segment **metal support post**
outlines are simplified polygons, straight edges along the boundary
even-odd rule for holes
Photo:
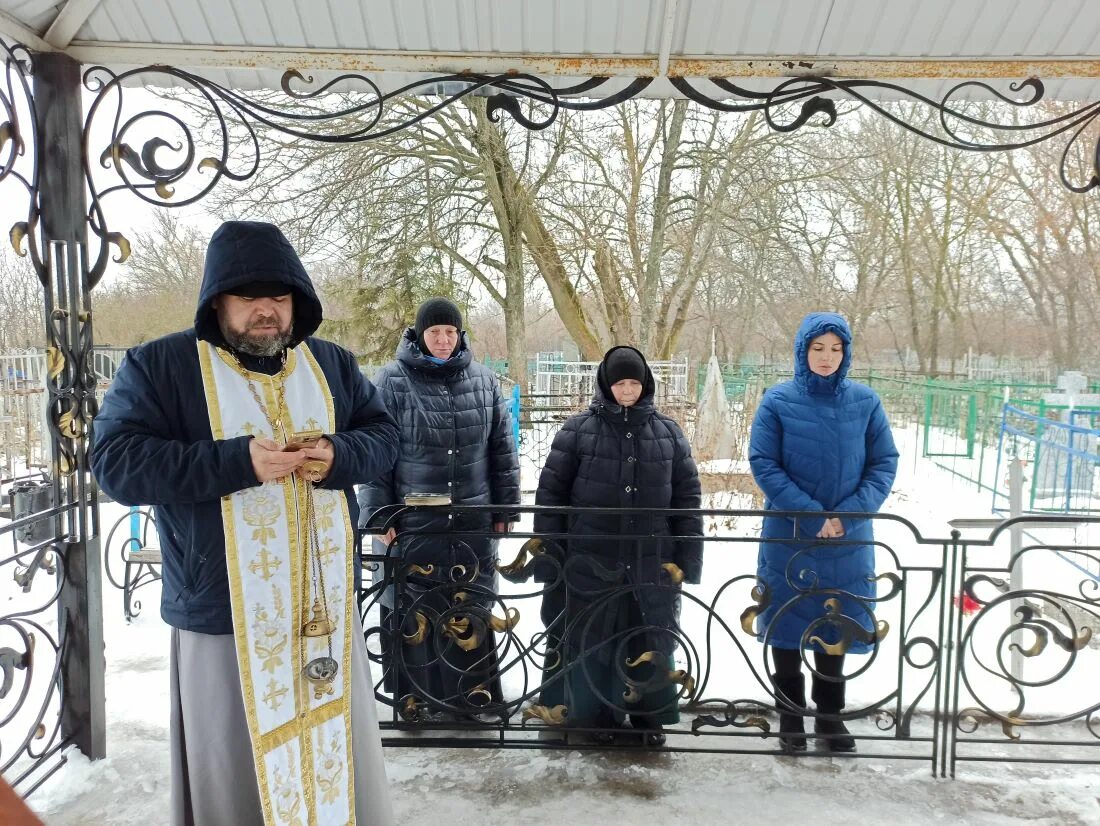
[[[90,421],[95,409],[95,380],[87,361],[91,356],[91,319],[85,250],[87,235],[80,64],[63,54],[36,54],[34,80],[41,174],[39,200],[43,238],[48,241],[50,279],[46,286],[46,319],[49,342],[59,360],[49,379],[50,420],[53,437],[53,477],[62,501],[77,504],[58,543],[62,553],[65,581],[57,604],[62,651],[61,674],[61,735],[94,760],[105,756],[105,661],[102,616],[102,562],[99,544],[95,486],[89,472],[87,454],[90,443]]]

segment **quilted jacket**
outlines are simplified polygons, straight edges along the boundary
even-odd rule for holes
[[[506,507],[520,504],[519,465],[508,406],[501,393],[499,381],[490,369],[474,361],[465,333],[459,353],[441,365],[432,362],[421,352],[414,329],[407,329],[399,343],[396,360],[381,369],[373,381],[400,430],[400,448],[395,469],[359,489],[361,527],[382,506],[401,503],[409,493],[449,494],[453,504],[502,506],[500,513],[479,512],[442,520],[411,514],[400,521],[399,529],[433,530],[490,531],[492,521],[510,521],[515,515]],[[438,535],[405,538],[404,560],[445,573],[454,565],[479,566],[479,582],[489,586],[495,577],[495,542],[487,537],[458,540]]]
[[[891,491],[899,457],[881,401],[874,390],[846,378],[851,360],[851,333],[844,318],[834,313],[812,313],[804,319],[794,340],[794,378],[767,390],[754,418],[750,439],[750,464],[755,479],[765,495],[767,510],[809,512],[806,517],[765,517],[758,559],[758,575],[769,591],[768,604],[760,618],[760,639],[780,648],[812,647],[808,639],[816,635],[829,645],[847,637],[852,653],[867,652],[871,646],[867,631],[872,628],[876,592],[872,522],[856,517],[840,517],[846,533],[842,540],[829,544],[815,539],[825,520],[812,514],[823,511],[877,513]],[[817,376],[808,367],[807,353],[812,340],[828,332],[834,332],[843,341],[843,359],[839,370],[830,377]],[[829,611],[825,603],[832,598],[839,599],[839,611]]]
[[[649,367],[641,399],[632,407],[618,406],[605,380],[601,363],[595,396],[588,410],[567,420],[556,436],[542,472],[536,495],[536,504],[607,508],[700,508],[700,481],[687,439],[675,421],[657,411],[654,404],[655,383]],[[565,559],[583,557],[596,565],[572,564],[567,581],[572,588],[584,591],[609,587],[607,577],[617,570],[627,582],[669,584],[661,565],[671,561],[682,569],[685,583],[699,583],[702,571],[702,518],[696,515],[671,516],[643,514],[562,514],[538,513],[534,521],[534,531],[567,534],[568,538],[551,541],[563,548]],[[647,589],[638,592],[645,621],[668,628],[675,622],[675,602],[669,589]],[[643,541],[613,539],[622,533],[654,537]],[[699,538],[668,541],[669,535]]]

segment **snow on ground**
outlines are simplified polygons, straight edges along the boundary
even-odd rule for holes
[[[396,822],[402,826],[497,826],[643,824],[731,824],[852,823],[894,826],[1028,824],[1032,826],[1090,826],[1100,822],[1100,786],[1095,771],[1058,767],[984,767],[968,770],[956,781],[933,779],[926,766],[893,762],[681,754],[660,755],[437,749],[388,749],[386,754]],[[78,755],[64,771],[65,793],[53,790],[31,800],[41,811],[48,826],[123,826],[164,824],[168,767],[161,742],[148,734],[117,743],[119,751],[94,766]]]
[[[448,826],[638,823],[647,819],[670,824],[834,822],[909,824],[1100,824],[1100,774],[1094,767],[961,763],[956,781],[933,779],[928,762],[879,759],[862,761],[828,757],[795,760],[771,755],[657,754],[397,747],[386,752],[397,822],[403,826],[434,825],[444,818]],[[73,751],[66,766],[33,795],[30,802],[49,826],[164,824],[168,792],[168,629],[158,616],[159,585],[140,591],[146,609],[131,625],[123,621],[121,592],[107,587],[104,595],[107,648],[108,758],[93,764]],[[902,459],[897,485],[885,511],[910,519],[925,537],[947,537],[949,518],[989,516],[991,497],[921,458],[915,430],[897,432]],[[753,570],[754,543],[709,545],[706,582],[691,591],[707,603],[725,577]],[[726,656],[716,644],[709,696],[758,696],[742,655]],[[926,557],[932,566],[940,559],[941,547],[916,545],[908,528],[895,524],[878,535],[907,560]],[[881,697],[898,652],[887,646],[880,669],[863,676],[851,690],[857,701]],[[733,620],[749,602],[747,585],[718,607]],[[751,538],[758,529],[758,520],[743,518],[714,528]],[[761,646],[737,632],[747,654],[762,669]],[[536,631],[537,607],[529,602],[524,609],[524,636]],[[710,502],[719,507],[748,507],[740,496],[716,496]],[[125,512],[115,504],[102,508],[105,530]],[[684,623],[693,636],[705,637],[686,606]],[[684,735],[671,737],[671,744],[700,748],[700,740]],[[512,538],[500,552],[507,561],[520,541]],[[858,721],[862,733],[873,733],[870,721]],[[1098,676],[1095,658],[1087,672]],[[1098,678],[1084,687],[1094,693]],[[989,557],[1004,553],[1002,544]]]

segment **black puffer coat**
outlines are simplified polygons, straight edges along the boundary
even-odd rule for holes
[[[655,410],[654,402],[655,381],[647,365],[642,397],[633,407],[618,406],[604,375],[606,356],[597,373],[598,389],[588,411],[569,418],[556,436],[542,472],[535,504],[585,507],[698,509],[700,505],[700,481],[687,438],[673,420]],[[561,545],[568,568],[566,580],[570,589],[598,591],[612,584],[600,573],[618,571],[617,581],[638,584],[670,584],[668,575],[660,566],[670,561],[680,567],[688,584],[701,581],[703,520],[697,515],[673,516],[638,514],[589,514],[563,515],[538,513],[533,521],[535,532],[567,533],[570,538],[549,541]],[[639,602],[645,622],[669,628],[675,621],[675,591],[664,588],[639,591]],[[696,540],[615,541],[609,538],[625,534],[664,537],[671,535],[700,537]],[[548,580],[549,565],[535,569],[538,579]],[[599,566],[577,563],[582,556]]]
[[[399,458],[393,471],[359,489],[360,526],[364,527],[372,514],[381,506],[403,502],[409,493],[450,494],[453,504],[484,504],[517,505],[520,501],[519,465],[512,432],[511,417],[496,376],[485,366],[475,362],[464,333],[459,353],[440,366],[423,356],[412,328],[407,329],[399,343],[396,360],[379,371],[374,383],[400,430]],[[477,561],[483,585],[494,581],[494,543],[489,538],[453,543],[445,536],[407,541],[404,556],[409,563],[436,565],[436,571]],[[515,519],[511,512],[463,514],[453,520],[410,514],[402,520],[398,530],[451,528],[461,531],[491,531],[491,522]]]

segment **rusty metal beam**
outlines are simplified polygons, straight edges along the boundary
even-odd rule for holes
[[[635,77],[660,76],[659,58],[653,56],[411,52],[264,47],[241,48],[237,47],[85,42],[73,42],[66,53],[84,64],[101,64],[113,67],[165,64],[183,67],[234,69],[284,69],[291,67],[305,71],[501,74],[511,72],[531,73],[549,77],[624,76]],[[1000,59],[943,57],[911,58],[851,57],[823,59],[811,56],[682,56],[669,56],[667,77],[784,78],[811,75],[866,79],[941,79],[1100,78],[1100,58],[1092,56],[1045,57],[1034,56]]]
[[[1020,57],[1008,59],[992,59],[981,57],[970,59],[930,57],[921,59],[878,57],[819,58],[802,56],[727,59],[693,58],[671,59],[669,77],[755,77],[776,78],[806,76],[819,76],[861,79],[1012,79],[1033,77],[1046,78],[1100,78],[1100,60],[1096,57]]]

